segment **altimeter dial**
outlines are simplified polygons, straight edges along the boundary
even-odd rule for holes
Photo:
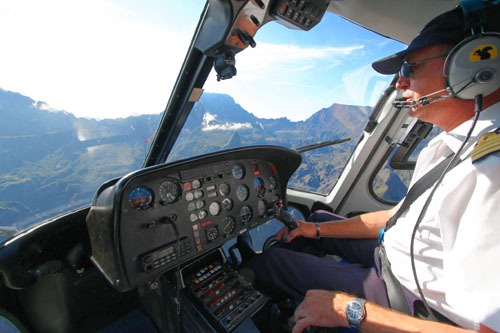
[[[166,180],[160,184],[159,191],[159,195],[160,203],[164,204],[168,204],[176,202],[179,198],[181,194],[180,186],[175,181],[171,180]]]

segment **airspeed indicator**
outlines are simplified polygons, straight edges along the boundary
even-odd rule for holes
[[[180,195],[180,189],[179,185],[175,182],[171,180],[167,180],[162,183],[161,184],[159,188],[159,193],[160,203],[164,204],[168,204],[176,202],[179,199]]]

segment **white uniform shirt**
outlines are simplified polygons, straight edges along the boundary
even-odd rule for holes
[[[472,164],[471,159],[466,159],[447,174],[442,183],[436,191],[417,231],[414,247],[415,259],[418,280],[429,305],[459,325],[471,329],[478,329],[480,323],[500,332],[500,153],[497,152]],[[416,295],[418,294],[411,267],[410,244],[412,231],[431,189],[422,194],[384,236],[384,246],[394,274],[402,284]],[[472,119],[448,133],[442,133],[432,140],[419,155],[411,185],[450,154],[458,150],[472,124]],[[500,127],[500,102],[483,111],[476,126],[465,152],[461,154],[462,158],[468,156],[478,139],[484,134]]]

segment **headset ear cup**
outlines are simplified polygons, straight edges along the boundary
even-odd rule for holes
[[[475,35],[466,39],[454,47],[448,56],[445,63],[444,72],[447,88],[454,97],[465,100],[470,100],[481,94],[485,97],[500,88],[500,60],[499,56],[500,44],[500,34],[496,33],[483,33]]]

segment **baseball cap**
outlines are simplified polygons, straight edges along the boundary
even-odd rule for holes
[[[467,22],[465,22],[463,11],[459,6],[436,17],[426,24],[420,32],[412,41],[405,50],[401,51],[372,63],[372,67],[378,72],[382,74],[394,74],[398,72],[407,54],[430,46],[443,44],[454,46],[467,37],[471,35],[471,29]],[[495,4],[485,10],[486,16],[485,31],[500,31],[500,15],[499,6]]]

